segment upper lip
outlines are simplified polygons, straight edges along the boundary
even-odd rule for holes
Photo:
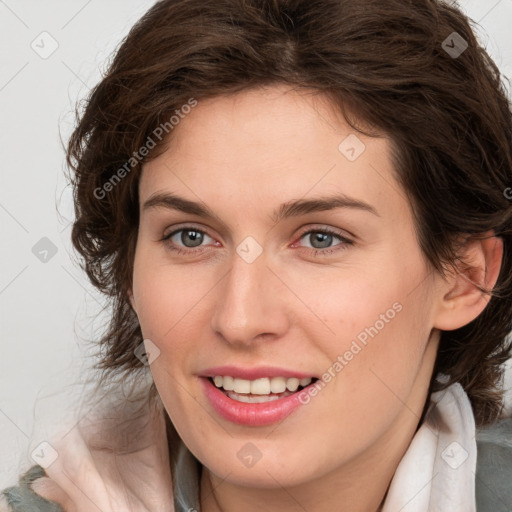
[[[251,380],[267,377],[304,378],[316,378],[313,375],[288,369],[271,366],[262,366],[246,368],[227,365],[223,366],[211,367],[199,373],[199,376],[204,377],[225,376],[229,376],[242,379]]]

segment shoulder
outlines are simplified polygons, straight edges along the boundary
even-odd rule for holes
[[[0,512],[23,512],[27,511],[48,512],[65,512],[63,508],[54,501],[48,500],[36,493],[32,487],[33,482],[38,479],[44,478],[47,476],[43,468],[38,465],[34,465],[19,477],[18,485],[10,487],[0,491]]]
[[[477,508],[477,512],[509,512],[512,508],[512,417],[502,419],[487,427],[478,429],[476,434],[477,448],[477,462],[475,486]]]

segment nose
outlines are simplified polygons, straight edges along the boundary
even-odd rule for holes
[[[249,263],[235,253],[232,259],[231,269],[216,287],[217,292],[214,312],[211,322],[212,330],[226,342],[234,346],[245,347],[251,346],[258,340],[267,340],[281,337],[289,327],[289,316],[286,303],[287,297],[281,281],[276,275],[276,271],[268,267],[266,254],[264,251],[255,261]]]

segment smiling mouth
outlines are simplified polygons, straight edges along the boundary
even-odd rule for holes
[[[231,376],[216,376],[214,377],[209,377],[210,382],[228,397],[233,400],[245,403],[265,403],[287,397],[299,392],[308,386],[315,383],[318,379],[316,378],[288,378],[282,377],[262,378],[251,380],[229,377]]]

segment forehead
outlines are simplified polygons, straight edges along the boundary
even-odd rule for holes
[[[221,209],[224,203],[243,208],[258,201],[263,207],[270,208],[289,199],[340,192],[370,202],[379,203],[384,196],[399,201],[401,196],[398,183],[394,181],[389,142],[385,137],[371,138],[356,132],[324,97],[282,86],[277,86],[202,100],[183,117],[171,133],[168,149],[158,157],[144,165],[140,186],[141,203],[155,192],[172,191],[192,199],[207,202],[211,197]]]

